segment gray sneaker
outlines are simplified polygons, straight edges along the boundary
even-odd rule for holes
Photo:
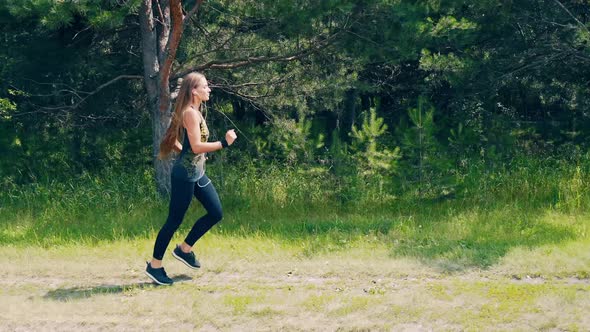
[[[167,275],[163,267],[159,268],[152,268],[150,262],[147,262],[147,265],[145,273],[149,277],[155,282],[160,285],[171,285],[173,284],[173,280],[167,276]]]
[[[190,253],[184,253],[181,249],[179,245],[177,245],[175,249],[172,251],[172,255],[180,261],[182,262],[190,268],[195,269],[201,268],[200,267],[200,263],[196,258],[194,252],[191,251]]]

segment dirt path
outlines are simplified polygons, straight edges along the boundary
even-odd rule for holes
[[[149,252],[150,242],[138,242],[131,244],[108,244],[85,250],[75,248],[37,249],[0,248],[0,260],[7,269],[0,270],[0,301],[4,309],[0,313],[0,331],[56,330],[123,331],[167,330],[238,331],[269,330],[341,331],[358,330],[426,331],[501,330],[590,330],[590,280],[571,277],[509,275],[500,267],[484,271],[471,270],[449,275],[416,261],[389,258],[386,250],[378,249],[339,252],[309,258],[278,248],[272,251],[209,249],[201,254],[203,268],[194,272],[172,259],[166,261],[167,272],[178,282],[172,287],[154,286],[143,274],[144,265],[136,252]]]

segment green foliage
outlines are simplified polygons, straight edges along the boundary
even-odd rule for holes
[[[479,141],[479,138],[476,132],[473,128],[465,126],[461,121],[456,128],[451,128],[449,131],[448,144],[449,151],[452,155],[452,159],[459,163],[464,160],[468,159],[468,157],[476,155],[474,149],[477,145]]]
[[[411,122],[410,126],[400,126],[399,134],[401,137],[404,170],[403,175],[404,186],[414,186],[420,196],[428,195],[429,196],[448,195],[452,189],[453,179],[449,172],[451,165],[449,161],[444,155],[443,148],[439,143],[436,137],[436,129],[434,121],[434,116],[435,110],[433,106],[429,105],[425,99],[420,97],[416,108],[409,108],[408,115]]]
[[[359,172],[362,176],[369,178],[374,177],[387,178],[393,176],[397,171],[397,161],[400,157],[399,149],[397,146],[392,150],[378,146],[378,141],[383,135],[387,133],[387,125],[384,124],[383,118],[378,117],[374,108],[364,115],[363,122],[359,129],[354,125],[350,134],[353,139],[351,145],[351,150],[358,166]]]
[[[450,38],[452,34],[456,31],[467,30],[473,30],[477,28],[477,24],[468,20],[464,17],[459,20],[452,16],[445,16],[439,18],[437,23],[433,25],[431,29],[430,34],[435,37],[443,37]],[[430,23],[433,23],[433,19],[429,18],[426,20]]]
[[[139,60],[121,54],[138,49],[139,39],[134,30],[115,30],[123,25],[121,18],[128,19],[140,2],[136,1],[98,3],[89,1],[73,2],[35,0],[31,1],[0,3],[0,16],[5,32],[2,39],[6,46],[0,50],[0,59],[5,60],[0,68],[3,78],[0,86],[2,138],[0,148],[7,157],[0,160],[0,172],[20,184],[77,175],[85,172],[98,172],[105,167],[117,168],[142,166],[151,159],[151,153],[146,153],[144,143],[150,142],[149,127],[141,96],[141,86],[130,82],[121,82],[103,89],[96,96],[90,93],[99,85],[125,72],[132,74],[139,65]],[[89,23],[99,16],[105,18],[104,25]]]
[[[362,199],[367,191],[388,202],[393,194],[416,192],[423,196],[443,196],[467,184],[471,167],[493,170],[511,163],[519,152],[547,157],[574,147],[583,152],[588,149],[590,94],[588,83],[589,33],[584,23],[588,5],[580,2],[564,3],[568,10],[551,1],[481,1],[477,2],[451,1],[236,1],[218,0],[205,2],[194,21],[188,22],[174,68],[175,72],[208,63],[232,64],[243,61],[250,64],[229,69],[209,68],[204,71],[215,89],[210,104],[225,114],[233,123],[212,116],[210,128],[240,127],[250,139],[226,155],[235,164],[270,160],[291,166],[301,165],[337,176],[338,189],[334,195],[342,201]],[[0,83],[0,149],[5,156],[0,163],[2,176],[22,184],[97,172],[106,167],[123,170],[145,167],[152,158],[151,126],[141,82],[121,82],[90,95],[91,90],[121,74],[137,74],[142,63],[137,14],[141,1],[69,1],[27,0],[0,2],[0,20],[3,25],[0,73],[4,79]],[[564,182],[561,202],[575,202],[576,190]],[[364,123],[356,127],[351,126],[358,114],[365,114]],[[429,103],[420,100],[417,109],[412,104],[422,96],[428,96]],[[282,61],[257,61],[266,57],[279,57]],[[192,2],[184,2],[185,9],[191,9]],[[284,55],[299,55],[286,61]]]
[[[91,27],[101,29],[111,29],[123,25],[126,17],[136,12],[141,4],[141,0],[113,1],[108,0],[104,1],[65,1],[43,0],[24,0],[16,2],[0,4],[6,10],[15,18],[22,21],[28,21],[33,20],[37,22],[44,28],[51,30],[55,30],[72,27],[82,17],[86,18]]]
[[[5,120],[10,120],[11,116],[10,117],[10,113],[16,110],[16,103],[15,103],[9,99],[4,98],[0,98],[0,119]]]
[[[331,158],[330,162],[331,164],[330,168],[335,175],[341,177],[345,177],[348,175],[354,175],[358,174],[356,166],[349,151],[349,146],[342,141],[339,134],[338,130],[334,130],[331,135],[332,141],[329,147],[329,157]]]
[[[453,53],[443,54],[433,54],[424,48],[421,55],[419,68],[430,73],[426,79],[427,82],[441,79],[436,75],[442,75],[447,80],[454,84],[456,80],[464,76],[464,71],[470,66],[465,60],[458,57]]]
[[[311,121],[307,121],[303,118],[298,122],[294,120],[275,119],[272,124],[271,131],[268,139],[273,148],[272,151],[275,157],[290,164],[301,163],[308,163],[313,162],[317,151],[324,146],[324,135],[320,134],[315,138],[311,137]]]
[[[582,205],[586,203],[585,198],[588,194],[588,176],[582,174],[582,167],[579,165],[568,174],[561,179],[558,185],[559,187],[558,197],[556,207],[567,212],[573,212],[578,211],[585,206]]]

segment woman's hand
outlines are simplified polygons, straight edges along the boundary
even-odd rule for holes
[[[235,129],[231,129],[226,132],[225,138],[228,144],[228,145],[232,145],[233,143],[237,138],[237,136],[234,130]]]

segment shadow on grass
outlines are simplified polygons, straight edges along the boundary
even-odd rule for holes
[[[413,258],[446,272],[456,272],[476,268],[486,268],[495,264],[513,248],[520,247],[531,248],[574,240],[582,233],[575,227],[586,227],[558,220],[551,220],[546,207],[532,207],[524,203],[501,202],[485,203],[459,199],[439,202],[417,201],[397,202],[391,206],[356,207],[352,206],[313,206],[280,208],[271,206],[263,210],[227,206],[224,220],[213,228],[212,232],[226,236],[264,236],[300,246],[304,256],[312,256],[322,252],[345,250],[356,241],[376,241],[389,247],[392,256]],[[114,209],[108,212],[91,214],[72,223],[53,218],[42,223],[31,223],[20,229],[8,223],[0,225],[0,244],[24,243],[29,239],[38,239],[42,246],[83,241],[106,241],[120,239],[146,238],[153,235],[150,231],[156,231],[162,226],[167,214],[166,201],[142,209],[135,209],[130,213]],[[195,220],[204,213],[199,203],[194,200],[178,233],[187,234]],[[91,294],[125,291],[107,288],[94,290]],[[78,290],[82,295],[89,290]]]
[[[324,252],[343,250],[354,245],[354,240],[367,241],[376,241],[387,246],[392,257],[409,257],[420,261],[444,273],[460,272],[471,269],[487,268],[497,263],[514,248],[533,248],[576,240],[584,227],[583,223],[572,223],[569,215],[556,212],[546,208],[509,203],[484,206],[453,200],[444,202],[417,202],[394,209],[386,210],[362,210],[323,214],[310,211],[288,217],[264,218],[247,225],[249,218],[242,214],[239,221],[225,223],[221,226],[224,234],[247,236],[253,234],[260,234],[299,244],[304,243],[303,254],[309,256]]]
[[[158,284],[151,282],[143,282],[141,283],[135,283],[123,285],[102,285],[91,287],[82,287],[62,288],[49,291],[42,297],[45,299],[49,299],[62,302],[89,298],[96,295],[115,294],[144,289],[150,289],[158,287],[168,287],[166,286],[159,286]],[[179,282],[192,280],[192,277],[183,274],[172,278],[175,283]]]
[[[502,220],[492,221],[484,227],[476,221],[473,226],[453,233],[437,232],[436,228],[426,227],[422,230],[413,230],[401,236],[392,233],[391,255],[397,257],[412,257],[445,273],[461,272],[469,269],[478,268],[486,269],[500,261],[511,249],[519,247],[528,249],[575,240],[577,236],[575,230],[570,227],[549,224],[532,216],[532,220],[525,226],[514,224],[509,220]]]

